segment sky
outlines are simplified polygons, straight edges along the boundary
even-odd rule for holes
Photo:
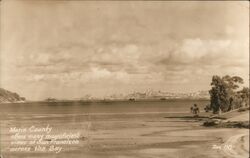
[[[39,100],[51,97],[68,99],[79,98],[88,94],[99,97],[103,97],[116,93],[128,93],[136,91],[157,90],[172,92],[192,92],[209,89],[212,75],[239,75],[245,80],[245,86],[249,85],[249,2],[245,1],[236,2],[230,1],[207,1],[203,2],[189,1],[165,1],[123,1],[119,2],[111,1],[94,2],[88,1],[82,1],[12,0],[2,0],[0,8],[1,25],[0,87],[16,92],[30,100]]]

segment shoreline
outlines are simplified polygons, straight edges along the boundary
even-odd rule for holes
[[[128,99],[106,100],[73,100],[66,100],[48,101],[29,101],[11,102],[0,102],[0,106],[2,104],[24,104],[41,103],[53,104],[62,103],[75,103],[73,102],[82,103],[110,103],[115,102],[113,103],[120,102],[166,102],[171,101],[169,102],[182,101],[208,101],[211,99],[203,98],[170,98],[172,99],[167,99],[163,100],[159,99],[137,99],[132,101]]]

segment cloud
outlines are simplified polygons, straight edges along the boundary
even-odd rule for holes
[[[224,53],[225,49],[230,45],[230,40],[202,40],[198,38],[196,39],[185,39],[179,51],[179,54],[177,54],[178,56],[184,58],[182,59],[190,60],[190,61],[199,59],[208,55],[208,54],[212,56],[217,56],[221,54],[219,53]]]
[[[245,43],[248,41],[241,42],[243,41],[235,41],[227,39],[222,40],[220,39],[216,40],[212,39],[204,39],[196,38],[194,39],[185,39],[175,48],[166,53],[159,61],[160,64],[164,64],[168,65],[175,64],[182,64],[185,66],[188,64],[212,65],[214,64],[217,65],[225,65],[229,64],[228,61],[231,65],[238,66],[245,66],[248,62],[248,55],[247,50],[246,52],[248,46]]]

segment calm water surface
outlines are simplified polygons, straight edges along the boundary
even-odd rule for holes
[[[206,100],[172,100],[170,101],[137,101],[133,102],[129,101],[102,102],[92,102],[86,103],[82,102],[63,102],[57,103],[51,102],[47,103],[43,102],[25,103],[5,104],[0,104],[1,108],[0,113],[3,114],[86,114],[90,113],[95,114],[126,113],[144,113],[165,112],[169,113],[174,112],[172,113],[181,112],[189,112],[189,108],[195,103],[199,106],[202,111],[205,106],[210,102]]]
[[[148,151],[150,151],[150,158],[156,157],[163,158],[167,156],[174,146],[176,153],[171,153],[175,155],[179,153],[183,153],[182,157],[190,152],[189,147],[200,147],[202,144],[205,152],[210,143],[217,141],[217,139],[208,137],[206,134],[200,136],[192,135],[183,136],[182,131],[197,130],[201,129],[199,122],[168,118],[168,116],[190,116],[190,106],[197,104],[201,110],[210,102],[203,100],[169,100],[167,101],[144,101],[96,102],[86,103],[80,102],[42,103],[42,102],[10,104],[0,104],[0,132],[1,134],[0,149],[4,157],[17,158],[66,158],[70,157],[75,158],[80,158],[84,157],[91,158],[119,158],[124,157],[135,158],[148,157]],[[76,145],[61,145],[63,151],[57,154],[52,152],[10,152],[10,148],[17,146],[11,144],[12,140],[9,130],[11,127],[24,128],[28,128],[32,126],[41,127],[45,127],[48,125],[53,128],[52,134],[59,134],[64,132],[69,133],[74,133],[79,132],[81,136],[80,143]],[[159,150],[164,151],[164,154],[158,153]],[[152,149],[158,152],[151,153]],[[47,149],[51,145],[45,145]],[[194,153],[192,154],[200,156],[199,154]]]

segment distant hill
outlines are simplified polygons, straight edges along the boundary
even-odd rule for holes
[[[24,97],[20,97],[17,93],[13,92],[11,92],[2,88],[0,88],[0,103],[9,103],[20,102],[24,102],[25,100],[25,98]]]

